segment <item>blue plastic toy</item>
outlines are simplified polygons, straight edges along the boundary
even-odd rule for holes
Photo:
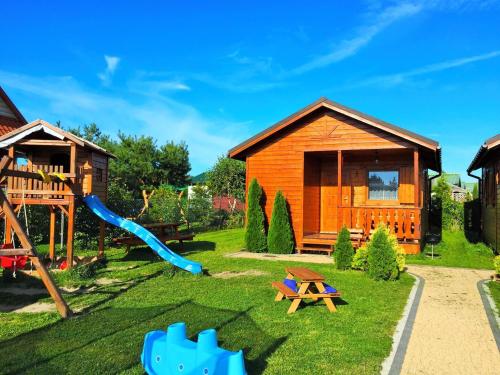
[[[218,347],[216,331],[212,328],[199,333],[197,343],[186,338],[186,323],[180,322],[169,326],[166,332],[158,330],[147,333],[145,337],[141,361],[146,372],[150,375],[171,375],[175,374],[192,375],[246,375],[243,351],[233,352]]]

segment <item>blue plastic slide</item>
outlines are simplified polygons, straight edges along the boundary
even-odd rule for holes
[[[109,210],[100,200],[96,195],[89,195],[83,199],[84,202],[94,214],[103,220],[113,225],[124,229],[133,234],[142,240],[162,258],[167,261],[176,266],[197,275],[202,272],[202,265],[199,263],[185,259],[172,251],[153,234],[143,227],[127,219],[123,218]]]

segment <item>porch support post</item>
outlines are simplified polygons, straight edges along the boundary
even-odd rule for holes
[[[419,185],[420,181],[419,176],[419,151],[418,149],[414,149],[413,155],[414,183],[414,203],[415,207],[420,207],[420,201],[419,199],[420,195],[420,189]]]
[[[342,177],[343,157],[342,150],[338,150],[338,166],[337,175],[338,179],[337,184],[337,212],[338,216],[337,221],[337,232],[339,233],[342,227],[342,219],[343,215],[342,210]]]

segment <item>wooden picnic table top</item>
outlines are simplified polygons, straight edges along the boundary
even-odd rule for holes
[[[304,267],[289,267],[285,269],[287,273],[302,280],[302,281],[309,282],[324,281],[325,277],[324,276],[309,269]]]
[[[150,224],[143,224],[142,226],[146,228],[177,228],[182,224],[178,223],[152,223]]]

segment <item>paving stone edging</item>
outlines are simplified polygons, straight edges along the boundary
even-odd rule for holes
[[[487,283],[491,280],[486,279],[484,280],[480,280],[477,284],[478,289],[490,326],[498,348],[500,351],[500,322],[499,313],[496,307],[496,305],[492,297],[489,289]]]
[[[416,315],[420,301],[425,281],[423,278],[415,274],[408,273],[416,279],[415,283],[411,291],[401,319],[399,321],[393,336],[393,343],[390,355],[383,361],[381,375],[391,375],[400,374],[411,334]]]

